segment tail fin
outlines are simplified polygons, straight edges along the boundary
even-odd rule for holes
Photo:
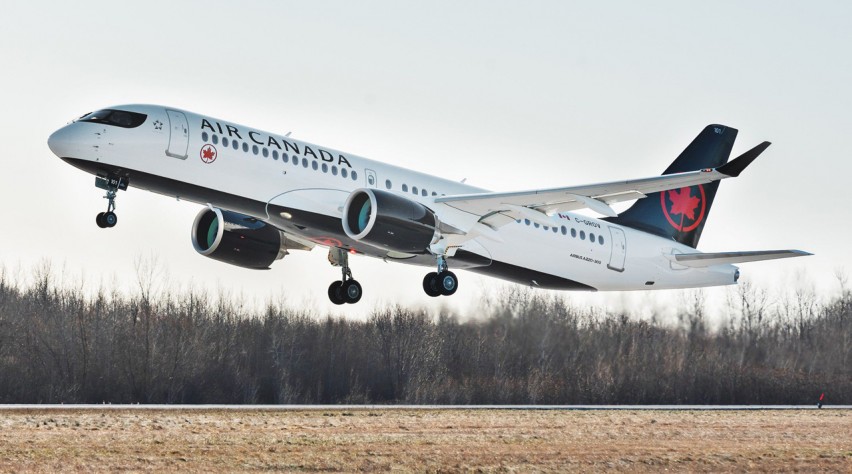
[[[716,182],[649,194],[646,198],[640,199],[631,207],[616,217],[606,219],[611,222],[669,238],[691,247],[696,248],[720,182]],[[708,125],[663,173],[663,175],[719,167],[728,161],[738,130],[720,125]]]

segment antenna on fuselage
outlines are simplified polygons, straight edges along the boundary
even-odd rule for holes
[[[465,183],[467,179],[468,178],[464,178],[459,182],[464,183]]]
[[[287,132],[285,135],[285,137],[290,137],[290,136],[292,132]]]

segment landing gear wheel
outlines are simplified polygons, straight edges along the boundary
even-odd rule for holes
[[[345,303],[344,297],[342,289],[343,282],[339,281],[335,281],[331,283],[328,289],[328,294],[329,298],[333,304],[337,305],[341,305]]]
[[[110,228],[114,227],[117,223],[117,215],[113,212],[110,211],[103,214],[102,220],[106,227]]]
[[[437,279],[438,273],[436,272],[431,272],[426,275],[423,280],[423,289],[426,294],[431,297],[437,297],[441,295],[441,292],[437,284],[438,283]]]
[[[342,284],[342,293],[346,303],[351,304],[357,303],[361,299],[362,295],[362,289],[360,284],[355,280],[348,280]]]
[[[344,304],[353,304],[359,302],[363,294],[361,285],[357,281],[352,278],[352,273],[348,264],[348,260],[349,250],[333,247],[329,249],[329,261],[332,265],[341,267],[342,277],[340,281],[335,281],[329,286],[328,293],[329,298],[333,304],[339,305]]]
[[[127,177],[111,177],[98,175],[96,178],[96,187],[106,190],[106,195],[103,197],[108,200],[107,211],[98,214],[96,218],[97,225],[101,228],[109,228],[114,227],[117,223],[117,215],[113,212],[116,208],[115,202],[118,191],[127,189]]]
[[[454,273],[447,271],[443,271],[438,273],[436,278],[437,282],[437,287],[443,296],[448,296],[453,295],[457,291],[458,285],[458,280]]]

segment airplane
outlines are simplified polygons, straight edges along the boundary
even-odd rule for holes
[[[48,137],[49,149],[62,160],[95,176],[95,186],[106,191],[107,209],[96,216],[97,226],[108,229],[116,225],[115,203],[118,192],[133,187],[204,205],[191,226],[191,242],[197,252],[206,257],[249,269],[266,269],[292,251],[328,248],[328,259],[343,275],[328,287],[328,297],[335,305],[357,303],[364,292],[350,269],[349,254],[435,268],[424,276],[421,288],[431,297],[454,295],[460,285],[450,266],[541,289],[603,291],[689,288],[736,284],[741,275],[737,263],[810,255],[800,250],[774,250],[703,253],[696,249],[721,179],[739,176],[771,143],[764,142],[728,162],[738,130],[724,125],[708,125],[660,176],[592,184],[511,192],[496,192],[372,160],[276,134],[171,107],[151,105],[127,105],[96,110],[70,122]],[[635,200],[631,207],[617,214],[611,205]],[[592,210],[599,218],[579,214],[579,210]]]

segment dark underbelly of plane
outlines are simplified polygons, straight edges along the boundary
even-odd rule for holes
[[[430,267],[435,265],[435,258],[427,253],[405,258],[390,258],[380,250],[351,239],[345,234],[340,219],[322,214],[280,206],[269,206],[267,215],[267,203],[148,173],[74,158],[61,158],[66,162],[93,175],[118,176],[127,178],[131,186],[201,204],[207,204],[251,216],[272,224],[282,230],[308,239],[321,245],[352,249],[367,255],[392,261]],[[595,291],[593,287],[578,282],[504,262],[495,261],[471,252],[460,250],[449,260],[450,268],[465,269],[481,274],[496,277],[516,283],[545,289]],[[281,217],[281,213],[287,213],[292,216],[289,220]]]

